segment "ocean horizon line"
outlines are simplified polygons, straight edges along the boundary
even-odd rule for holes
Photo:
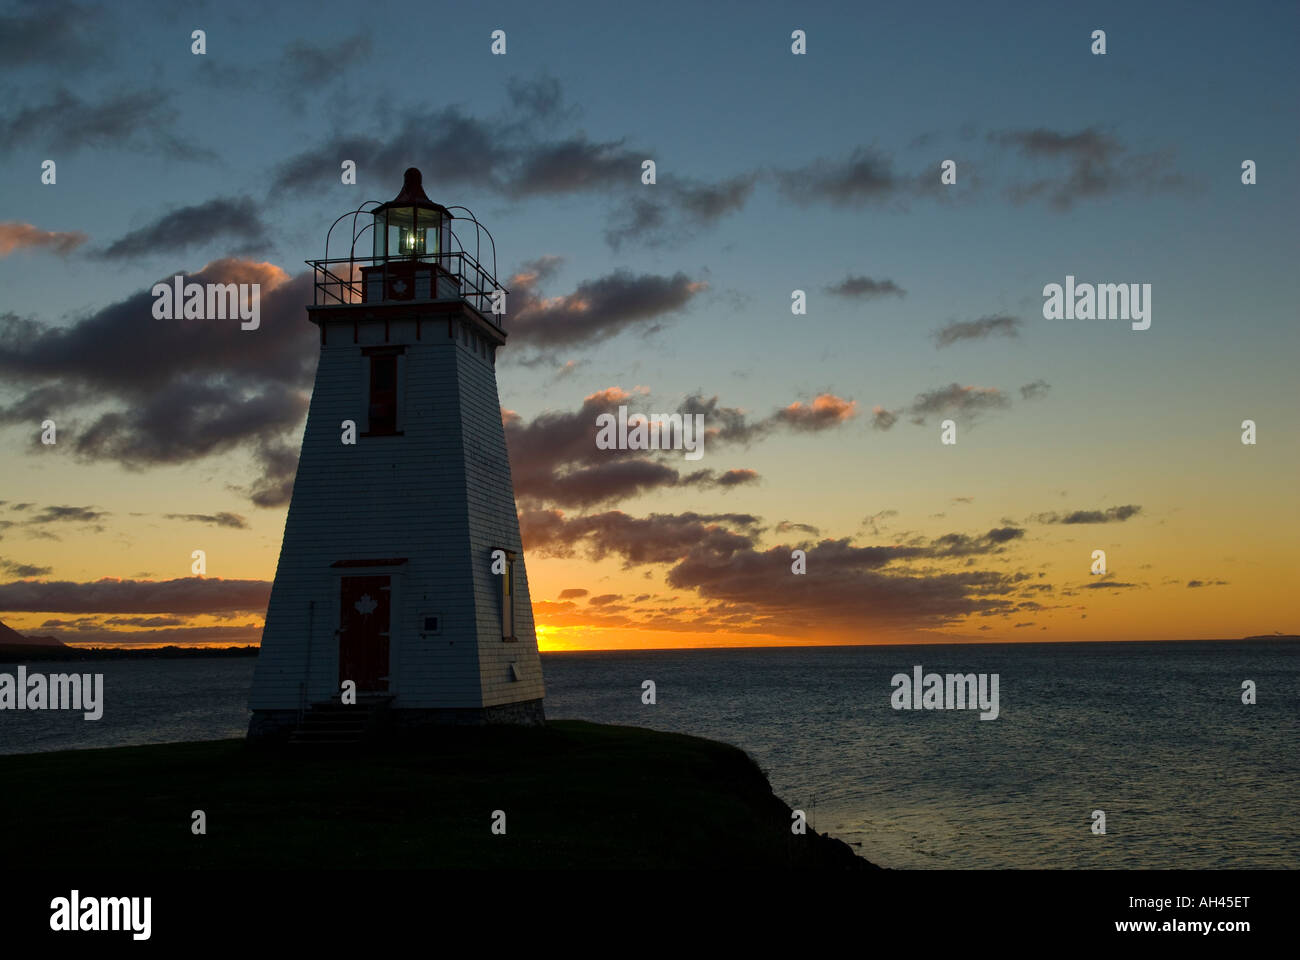
[[[550,655],[613,653],[675,653],[691,651],[803,649],[808,650],[866,647],[997,646],[1081,646],[1144,643],[1177,644],[1212,643],[1233,643],[1257,641],[1300,641],[1300,634],[1277,633],[1229,637],[1175,638],[1114,638],[1090,640],[1067,639],[1055,640],[1032,639],[1016,640],[982,638],[830,643],[789,643],[723,644],[659,647],[625,646],[621,647],[542,649],[538,652]],[[86,651],[153,651],[169,649],[214,652],[260,650],[260,643],[240,644],[120,644],[116,645],[63,643],[63,649]]]

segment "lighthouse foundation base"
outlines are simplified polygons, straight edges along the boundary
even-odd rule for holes
[[[394,731],[400,734],[415,732],[433,727],[452,725],[483,725],[512,724],[528,726],[542,726],[545,722],[543,700],[539,699],[509,703],[485,707],[470,708],[414,709],[393,709],[390,713]]]
[[[254,710],[250,721],[247,740],[253,742],[267,742],[286,741],[302,719],[300,711],[289,709],[287,710]]]
[[[262,709],[253,711],[247,735],[247,742],[266,745],[324,739],[341,742],[417,739],[422,733],[435,728],[496,725],[543,726],[545,722],[543,699],[539,699],[482,707],[444,708],[393,708],[388,703],[360,704],[348,707],[334,702],[316,705],[309,711],[290,709]]]

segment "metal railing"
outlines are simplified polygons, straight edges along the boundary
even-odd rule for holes
[[[412,256],[359,257],[355,256],[305,261],[314,271],[314,306],[391,302],[396,298],[389,297],[390,281],[409,280],[421,266],[431,267],[429,290],[412,292],[413,296],[402,299],[437,300],[459,299],[465,302],[498,327],[504,329],[504,315],[492,314],[493,295],[498,292],[505,293],[496,280],[473,256],[461,249],[440,254],[424,254]],[[415,293],[429,294],[416,297]]]

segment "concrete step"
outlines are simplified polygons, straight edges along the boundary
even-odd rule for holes
[[[297,728],[290,734],[289,743],[299,745],[334,745],[353,744],[362,742],[373,725],[376,713],[384,710],[391,701],[392,697],[368,697],[360,699],[356,705],[346,705],[335,702],[316,704],[307,710]]]

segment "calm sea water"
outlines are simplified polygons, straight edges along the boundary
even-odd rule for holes
[[[1234,643],[1007,645],[690,651],[544,655],[548,716],[638,725],[725,740],[746,749],[766,771],[778,795],[877,864],[908,868],[1063,867],[1088,868],[1298,868],[1300,856],[1300,643],[1255,641]],[[103,719],[91,723],[64,712],[0,712],[0,754],[243,736],[253,659],[86,663],[79,669],[105,673],[107,705]],[[890,679],[918,664],[933,672],[999,673],[1000,718],[982,722],[974,710],[892,710]],[[1248,678],[1258,684],[1258,704],[1241,704],[1241,683]],[[657,685],[657,704],[641,704],[641,684],[649,678]],[[1090,814],[1105,811],[1107,835],[1092,835]],[[29,671],[61,672],[71,665],[28,663]]]

